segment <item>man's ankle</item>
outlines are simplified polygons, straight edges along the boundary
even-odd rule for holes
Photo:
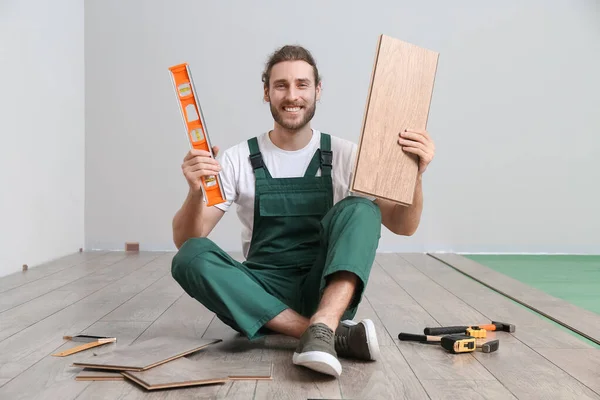
[[[313,325],[319,323],[321,323],[327,325],[331,330],[335,332],[338,326],[339,322],[340,321],[336,318],[332,318],[327,316],[321,316],[316,314],[309,320],[309,325]]]

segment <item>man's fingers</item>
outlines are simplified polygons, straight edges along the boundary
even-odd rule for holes
[[[213,146],[212,151],[213,149],[213,153],[216,157],[220,149],[218,146]]]
[[[417,141],[400,138],[398,141],[399,144],[403,146],[417,148],[424,150],[425,150],[425,145],[422,143]]]
[[[184,172],[194,172],[202,170],[208,170],[214,172],[218,172],[222,171],[220,165],[216,164],[208,163],[195,163],[197,164],[189,165],[185,165],[183,168]]]
[[[429,134],[427,130],[409,129],[405,129],[405,132],[409,132],[419,134],[429,139],[430,138]]]
[[[425,143],[430,139],[422,133],[420,132],[408,130],[407,131],[401,132],[399,136],[406,139],[410,139],[418,141],[422,143]]]
[[[191,149],[186,155],[184,159],[184,162],[196,157],[200,156],[201,157],[210,157],[211,155],[208,151],[195,149]]]
[[[189,166],[203,163],[207,164],[218,165],[218,161],[212,158],[208,157],[197,156],[190,159],[184,162],[184,166]]]
[[[424,150],[414,147],[402,147],[402,150],[407,152],[415,154],[422,158],[426,158],[427,155]]]

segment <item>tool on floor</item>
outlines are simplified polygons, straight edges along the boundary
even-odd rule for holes
[[[214,157],[211,142],[208,133],[205,121],[189,67],[188,63],[183,63],[169,67],[175,91],[178,99],[183,122],[190,148],[208,151],[213,159]],[[225,197],[221,180],[218,174],[202,178],[202,187],[205,201],[207,206],[211,206],[225,202]]]
[[[401,332],[398,336],[399,339],[405,341],[416,341],[431,344],[440,344],[443,348],[451,353],[455,354],[459,353],[472,352],[478,349],[485,353],[489,353],[497,351],[499,347],[499,339],[491,340],[483,343],[479,342],[474,337],[463,334],[456,334],[444,336],[436,336],[405,333]]]
[[[461,333],[465,333],[469,329],[483,329],[487,331],[496,331],[515,332],[515,325],[497,321],[493,321],[489,324],[476,325],[468,326],[457,326],[435,327],[426,327],[423,333],[426,335],[439,335]]]
[[[103,345],[109,343],[116,342],[116,337],[108,337],[85,335],[77,335],[75,336],[64,336],[62,339],[77,342],[83,342],[84,344],[79,345],[64,351],[52,354],[52,356],[62,357],[70,355],[76,353],[95,347]]]

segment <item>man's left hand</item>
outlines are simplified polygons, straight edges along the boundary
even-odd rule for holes
[[[416,154],[419,158],[419,168],[418,173],[423,174],[434,156],[435,150],[435,146],[433,141],[427,131],[407,129],[402,132],[399,135],[398,143],[402,146],[402,150],[411,153]]]

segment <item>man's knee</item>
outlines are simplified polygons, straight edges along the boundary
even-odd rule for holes
[[[348,196],[335,204],[328,214],[324,219],[324,225],[338,224],[350,224],[354,226],[358,226],[369,231],[379,232],[381,226],[382,220],[381,212],[379,206],[372,201],[366,198],[355,196]]]
[[[191,238],[184,243],[172,260],[171,273],[174,279],[183,286],[192,278],[197,279],[206,278],[210,270],[211,259],[219,249],[217,245],[211,240],[207,238]]]

